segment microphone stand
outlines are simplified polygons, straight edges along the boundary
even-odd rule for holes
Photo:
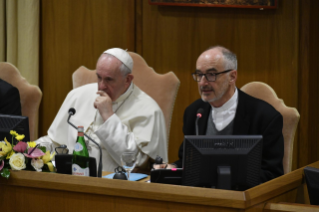
[[[197,111],[195,125],[196,132],[196,136],[198,136],[199,135],[198,130],[198,120],[202,117],[202,113],[205,111],[201,108],[200,107]]]
[[[100,145],[96,142],[89,136],[85,133],[84,132],[85,137],[86,137],[95,144],[99,147],[100,154],[99,163],[98,170],[98,174],[97,174],[100,179],[102,176],[102,151]],[[77,130],[78,128],[69,121],[72,115],[74,115],[74,113],[70,113],[69,111],[69,116],[67,121],[71,126]]]
[[[198,121],[200,117],[198,116],[197,116],[195,125],[196,129],[196,136],[200,135],[198,133]]]

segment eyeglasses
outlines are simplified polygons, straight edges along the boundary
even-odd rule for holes
[[[206,76],[204,77],[208,80],[206,81],[212,82],[216,81],[218,75],[232,71],[234,69],[228,69],[230,70],[221,71],[223,72],[213,73],[209,73],[205,74],[199,73],[192,73],[193,79],[198,82],[200,82],[203,76]]]

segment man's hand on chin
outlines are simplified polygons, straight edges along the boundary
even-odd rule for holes
[[[110,116],[112,116],[114,113],[112,107],[112,101],[108,94],[103,91],[98,91],[97,94],[101,96],[99,96],[97,97],[94,102],[94,107],[99,110],[99,112],[105,122]]]

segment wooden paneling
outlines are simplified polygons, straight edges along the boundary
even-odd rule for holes
[[[298,167],[304,166],[319,159],[319,84],[319,43],[318,39],[319,35],[319,16],[318,12],[319,6],[319,1],[309,0],[300,0],[300,40],[299,73],[298,77],[299,81],[299,91],[300,101],[298,102],[300,114],[301,113],[299,129],[299,138],[298,149],[300,150],[298,156]]]
[[[181,83],[175,106],[170,137],[169,156],[171,162],[177,159],[177,153],[179,146],[183,139],[182,128],[183,110],[192,102],[199,98],[196,82],[193,81],[190,74],[195,70],[195,64],[199,54],[209,47],[215,45],[221,45],[227,47],[238,55],[238,79],[237,84],[238,88],[251,81],[262,81],[269,84],[285,102],[287,106],[297,107],[298,103],[298,11],[298,1],[281,0],[277,10],[234,9],[228,8],[204,8],[188,7],[154,6],[149,5],[147,1],[143,1],[142,28],[142,51],[140,52],[145,59],[157,72],[164,73],[168,71],[174,71],[179,78]]]
[[[267,203],[265,207],[264,212],[286,212],[284,211],[291,212],[319,212],[319,206],[303,204],[289,203]]]
[[[79,66],[83,65],[91,69],[95,69],[96,62],[101,53],[108,48],[119,47],[131,51],[135,51],[135,27],[135,1],[118,0],[43,0],[41,4],[41,43],[40,86],[43,92],[43,98],[40,111],[39,135],[45,135],[48,129],[68,92],[72,89],[72,83],[71,78],[72,74]]]

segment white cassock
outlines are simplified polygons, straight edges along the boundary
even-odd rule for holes
[[[167,139],[165,122],[163,114],[157,103],[149,96],[132,83],[126,92],[119,97],[113,104],[113,108],[114,114],[104,122],[97,109],[94,108],[94,102],[97,96],[98,87],[97,83],[82,86],[69,92],[52,124],[48,131],[48,135],[40,138],[35,142],[51,147],[51,152],[56,147],[63,144],[67,145],[69,151],[72,155],[74,145],[77,137],[77,130],[70,126],[67,122],[69,109],[73,107],[76,111],[75,115],[71,117],[70,121],[77,126],[83,126],[86,133],[98,143],[101,145],[102,153],[103,171],[109,171],[113,172],[115,168],[121,164],[120,158],[122,153],[126,151],[137,151],[137,167],[143,168],[147,168],[149,157],[153,159],[158,155],[162,157],[164,161],[168,161],[167,150]],[[99,149],[94,143],[85,138],[87,145],[90,157],[96,157],[97,164],[99,160]]]

